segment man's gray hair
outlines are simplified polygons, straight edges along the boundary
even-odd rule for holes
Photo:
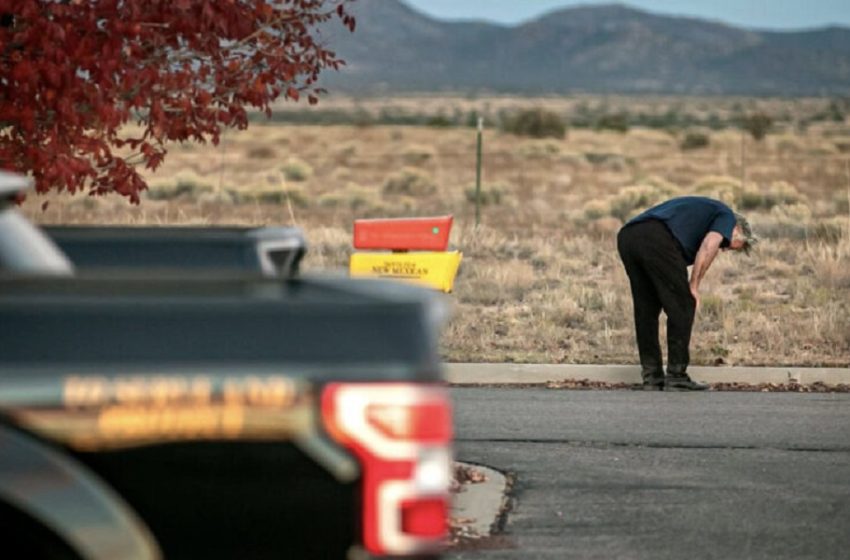
[[[743,215],[735,213],[736,223],[740,230],[744,238],[744,244],[743,249],[748,256],[750,252],[759,241],[758,237],[754,233],[747,219]]]

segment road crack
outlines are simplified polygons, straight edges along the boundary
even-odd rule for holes
[[[833,447],[829,448],[811,447],[795,447],[742,445],[681,444],[617,442],[618,441],[598,441],[543,438],[455,438],[454,442],[461,443],[520,443],[548,445],[563,445],[573,447],[579,447],[603,449],[607,448],[666,449],[701,450],[780,451],[813,453],[850,453],[850,447]]]

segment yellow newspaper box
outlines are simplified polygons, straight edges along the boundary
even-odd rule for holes
[[[350,264],[350,275],[404,280],[424,285],[446,292],[451,292],[456,275],[462,259],[462,255],[458,250],[448,252],[414,252],[410,253],[394,252],[390,253],[360,252],[351,255]]]
[[[353,253],[350,260],[350,276],[357,276],[395,279],[413,282],[446,292],[451,292],[462,257],[459,251],[447,251],[453,216],[444,216],[417,218],[372,219],[354,220],[354,249],[366,249],[371,251]]]

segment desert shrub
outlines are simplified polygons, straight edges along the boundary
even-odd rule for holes
[[[211,205],[218,204],[231,204],[239,202],[238,197],[234,196],[233,191],[228,189],[216,189],[214,190],[205,191],[196,196],[196,201],[200,204],[204,205],[207,204]]]
[[[723,320],[726,314],[726,306],[724,300],[719,296],[707,293],[701,297],[700,320],[718,327],[723,324]]]
[[[804,198],[794,186],[784,181],[776,181],[766,188],[760,189],[752,185],[748,185],[743,189],[737,189],[734,203],[740,210],[754,210],[759,209],[770,210],[776,206],[802,203]]]
[[[606,202],[608,211],[610,215],[622,221],[626,221],[638,212],[673,196],[679,194],[679,188],[674,184],[659,177],[651,177],[643,179],[639,184],[621,189],[618,193],[608,198]]]
[[[338,208],[346,205],[346,198],[343,193],[335,191],[321,194],[316,199],[317,206],[324,208]]]
[[[821,144],[813,146],[808,147],[805,152],[808,155],[819,157],[830,156],[836,155],[839,151],[837,147],[832,143],[821,143]]]
[[[680,143],[680,148],[686,151],[708,147],[710,143],[710,139],[709,135],[701,132],[688,132]]]
[[[313,173],[313,168],[307,163],[302,160],[293,157],[288,160],[280,169],[283,173],[286,180],[297,182],[309,180]]]
[[[835,210],[836,214],[846,214],[850,213],[850,192],[839,192],[841,191],[833,193],[833,203]]]
[[[436,152],[432,146],[410,145],[405,148],[402,153],[403,162],[407,165],[422,165],[432,160],[436,157]]]
[[[584,156],[587,162],[595,166],[603,167],[614,170],[623,170],[628,166],[629,160],[621,154],[605,152],[586,152]]]
[[[610,211],[610,207],[608,203],[600,200],[592,200],[584,205],[583,211],[584,217],[589,220],[596,220],[608,215]]]
[[[850,140],[846,139],[842,139],[844,140],[839,140],[834,142],[835,147],[840,153],[845,154],[850,153]]]
[[[203,193],[213,191],[213,185],[195,173],[187,170],[178,173],[174,176],[170,178],[156,179],[150,182],[147,197],[152,200],[170,200],[178,198],[196,198]]]
[[[676,130],[692,124],[697,124],[696,120],[690,115],[680,113],[679,110],[672,108],[663,113],[650,113],[640,112],[632,116],[627,123],[635,126],[655,129],[672,130]]]
[[[648,129],[633,129],[629,136],[632,141],[646,147],[671,148],[678,144],[678,136],[676,132]]]
[[[582,288],[578,294],[577,302],[580,308],[587,312],[597,312],[604,311],[606,307],[606,298],[598,289],[586,288]]]
[[[580,328],[584,326],[587,319],[587,313],[574,299],[564,296],[558,304],[554,306],[554,311],[550,316],[553,323],[559,326],[570,328]]]
[[[313,175],[313,168],[305,162],[296,158],[292,158],[280,168],[286,180],[296,182],[306,181]]]
[[[806,224],[811,220],[812,214],[811,208],[806,204],[799,203],[773,207],[769,215],[780,223],[799,223]]]
[[[342,163],[347,163],[352,157],[357,156],[359,145],[353,142],[347,142],[335,146],[332,153],[335,158]]]
[[[381,202],[379,193],[374,189],[362,186],[355,183],[349,183],[343,190],[336,190],[319,196],[317,200],[317,204],[322,207],[331,208],[347,208],[351,210],[357,211],[374,208],[381,207]]]
[[[778,205],[797,204],[804,202],[805,198],[798,190],[795,186],[785,181],[774,181],[768,188],[765,194],[765,207],[770,208]]]
[[[566,126],[563,120],[558,114],[541,109],[527,109],[508,116],[503,120],[502,129],[506,132],[517,135],[538,138],[545,138],[549,137],[563,139],[566,135]]]
[[[740,180],[726,176],[708,176],[699,179],[693,186],[693,190],[696,194],[715,198],[743,211],[752,210],[769,210],[779,205],[797,204],[804,201],[805,197],[792,185],[784,181],[777,181],[766,187],[759,187],[753,184],[747,184],[742,188]]]
[[[632,217],[638,210],[642,210],[660,202],[667,197],[662,191],[650,185],[635,185],[623,189],[618,193],[610,198],[608,202],[610,215],[624,221]]]
[[[355,184],[350,184],[345,191],[348,206],[353,210],[358,210],[370,208],[380,208],[382,205],[379,195],[374,188],[370,188]]]
[[[412,168],[405,168],[400,171],[388,177],[384,183],[383,188],[384,193],[390,195],[405,195],[419,197],[431,195],[435,193],[437,189],[436,183],[430,175],[418,169]]]
[[[672,197],[680,194],[680,188],[675,184],[662,177],[652,175],[652,176],[641,178],[638,182],[638,184],[647,185],[656,190],[659,196],[664,197]]]
[[[741,189],[741,184],[740,180],[733,177],[725,176],[705,176],[700,178],[692,185],[691,189],[694,194],[714,198],[722,201],[728,204],[735,204],[740,195]]]
[[[595,165],[605,163],[613,159],[618,159],[623,157],[619,154],[608,153],[594,152],[585,152],[585,157],[588,162]]]
[[[519,156],[524,158],[539,159],[555,156],[559,154],[561,148],[558,142],[551,140],[532,140],[520,144],[517,152]]]
[[[309,205],[309,199],[304,190],[297,188],[290,188],[286,189],[261,191],[256,194],[256,198],[259,203],[282,204],[289,202],[294,206],[305,208]]]
[[[829,106],[827,110],[827,118],[833,122],[844,122],[846,117],[845,113],[845,109],[847,109],[846,101],[842,102],[837,100],[831,100]]]
[[[840,244],[846,235],[847,229],[847,223],[846,218],[840,217],[829,220],[819,220],[811,224],[809,231],[809,237],[821,242],[833,244]]]
[[[480,202],[482,206],[497,205],[502,203],[505,195],[506,189],[503,185],[497,184],[493,185],[482,185],[480,193]],[[467,202],[474,204],[476,200],[476,190],[474,185],[466,188],[464,192]]]
[[[351,124],[359,128],[368,128],[376,124],[376,119],[369,111],[361,107],[357,107],[351,116]],[[309,111],[302,111],[302,113],[309,114]],[[349,124],[347,122],[340,124]]]
[[[758,112],[742,117],[741,126],[745,131],[749,132],[754,139],[758,141],[762,140],[767,134],[773,125],[773,118],[762,112]]]
[[[441,128],[446,128],[450,127],[455,126],[456,123],[448,117],[442,114],[437,114],[439,115],[432,116],[425,119],[425,125],[430,127]]]
[[[584,154],[579,153],[575,152],[562,152],[557,155],[557,160],[559,163],[568,164],[574,166],[580,166],[587,163],[587,159]]]
[[[629,130],[629,125],[627,115],[624,113],[619,113],[615,114],[605,114],[598,118],[594,128],[597,130],[609,130],[617,132],[624,133]]]
[[[246,156],[251,159],[271,159],[277,156],[277,151],[273,147],[265,145],[250,147],[246,153]]]
[[[791,153],[797,153],[803,151],[803,146],[797,138],[790,136],[783,136],[776,141],[776,150],[780,152]]]
[[[584,231],[591,237],[609,240],[616,235],[623,225],[623,221],[612,216],[605,216],[597,219],[592,219],[586,223],[586,227]]]
[[[233,189],[226,189],[233,202],[242,203],[249,203],[279,205],[289,203],[296,207],[305,208],[309,206],[310,201],[308,195],[302,188],[295,186],[287,188],[279,188],[262,186],[260,187]]]
[[[757,188],[750,187],[742,189],[738,189],[734,197],[734,203],[737,208],[743,211],[758,209],[765,207],[765,197]]]
[[[803,240],[809,236],[809,229],[811,225],[811,210],[806,204],[795,204],[783,206],[776,206],[769,212],[769,219],[759,224],[757,232],[765,238],[780,239]]]

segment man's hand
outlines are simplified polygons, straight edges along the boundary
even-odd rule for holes
[[[701,301],[698,289],[695,285],[690,285],[690,292],[695,301],[695,311],[698,311],[700,308]]]
[[[721,234],[714,231],[710,231],[703,240],[695,258],[690,280],[690,291],[695,301],[695,309],[698,310],[700,306],[699,285],[705,274],[711,265],[718,252],[723,239]]]

